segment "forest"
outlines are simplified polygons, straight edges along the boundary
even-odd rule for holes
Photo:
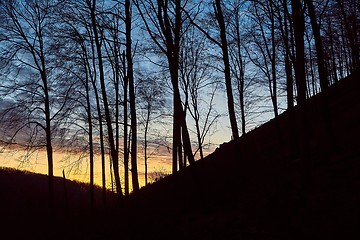
[[[110,169],[115,193],[120,200],[140,190],[139,171],[144,172],[146,186],[148,181],[147,162],[160,146],[166,147],[171,153],[173,174],[183,171],[186,167],[205,157],[207,149],[211,148],[211,136],[217,131],[218,125],[225,124],[229,130],[227,139],[237,140],[251,130],[293,108],[304,104],[307,99],[323,91],[360,68],[360,1],[354,0],[155,0],[1,0],[0,7],[0,148],[20,148],[29,152],[46,151],[47,159],[49,203],[54,202],[54,151],[83,153],[89,164],[90,202],[94,205],[94,156],[101,155],[102,187],[104,199],[107,191],[106,172]],[[140,161],[144,162],[145,170],[137,169]]]

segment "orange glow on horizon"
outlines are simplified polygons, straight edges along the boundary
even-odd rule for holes
[[[47,175],[48,173],[47,155],[45,150],[40,150],[32,152],[28,152],[14,146],[6,148],[0,148],[0,167],[8,167]],[[63,177],[63,170],[65,173],[66,179],[89,183],[90,179],[89,178],[89,158],[88,154],[82,153],[67,153],[63,151],[53,151],[54,167],[54,176]],[[170,174],[172,169],[171,152],[165,147],[161,147],[157,152],[148,158],[148,183],[152,182],[162,174]],[[145,168],[143,152],[140,147],[137,161],[138,167],[138,175],[140,188],[141,187],[145,186]],[[94,183],[99,186],[102,186],[101,156],[99,154],[95,154],[94,159]],[[105,170],[106,174],[106,186],[109,190],[116,188],[112,186],[111,180],[109,157],[106,156]],[[124,169],[122,159],[119,159],[120,165],[120,175],[122,187],[124,189]],[[130,192],[132,190],[131,181],[131,172],[129,171]],[[211,149],[204,149],[204,154],[207,155],[211,152]]]
[[[48,173],[47,155],[45,150],[41,150],[31,153],[26,152],[25,150],[15,149],[1,149],[0,154],[0,167],[5,167],[28,171],[47,175]],[[89,181],[89,158],[87,155],[77,154],[70,154],[56,151],[53,153],[54,165],[54,176],[63,177],[63,169],[67,179],[88,183]],[[170,173],[171,167],[171,161],[170,156],[163,155],[161,156],[153,156],[148,159],[148,182],[152,182],[149,178],[152,173],[161,171],[163,172]],[[102,186],[102,179],[101,160],[100,155],[95,155],[94,160],[94,183],[99,186]],[[141,187],[145,185],[145,173],[144,160],[142,156],[138,156],[138,171],[139,183]],[[106,185],[108,189],[112,189],[111,182],[109,157],[106,156],[106,170],[105,168],[106,176]],[[122,161],[120,159],[120,175],[122,183],[122,187],[124,187],[124,170]],[[129,173],[129,180],[131,185],[131,173]]]

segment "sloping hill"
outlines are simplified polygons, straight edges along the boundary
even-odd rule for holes
[[[360,71],[332,86],[328,90],[308,100],[304,106],[288,111],[237,140],[223,144],[212,154],[188,168],[146,187],[119,204],[109,204],[106,210],[101,207],[100,189],[96,189],[96,202],[100,204],[92,212],[89,207],[89,197],[88,186],[56,178],[55,183],[55,209],[49,209],[47,205],[47,178],[43,175],[38,175],[5,169],[0,170],[0,239],[201,239],[344,239],[360,239],[360,101],[358,92],[360,88]],[[109,194],[109,200],[114,195]]]
[[[80,239],[89,235],[96,236],[102,230],[96,231],[89,231],[89,226],[100,228],[101,225],[92,224],[91,215],[101,216],[105,214],[103,206],[102,195],[102,191],[100,187],[95,187],[95,204],[92,210],[90,208],[90,193],[88,184],[67,180],[57,177],[54,178],[55,201],[53,207],[49,207],[48,188],[48,179],[46,175],[38,174],[6,168],[0,168],[0,239]],[[107,192],[107,203],[108,207],[113,207],[115,202],[115,198],[113,193]]]
[[[130,237],[138,239],[149,236],[154,236],[158,239],[360,239],[360,190],[360,101],[358,92],[360,88],[360,74],[359,72],[331,86],[328,90],[308,100],[304,106],[285,113],[245,135],[238,140],[223,144],[214,153],[178,174],[164,179],[142,190],[130,200],[129,212],[138,215],[132,219],[136,229],[130,230]]]

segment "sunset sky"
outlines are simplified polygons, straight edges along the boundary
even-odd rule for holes
[[[34,148],[46,145],[54,151],[54,174],[61,177],[63,169],[67,178],[88,181],[89,176],[89,135],[92,139],[97,153],[103,126],[105,147],[112,150],[114,162],[120,155],[120,172],[124,170],[122,165],[123,135],[127,136],[131,130],[136,136],[130,137],[138,142],[130,145],[137,146],[137,159],[140,184],[143,184],[144,160],[142,145],[144,141],[148,99],[152,99],[153,117],[148,125],[149,142],[162,141],[157,151],[149,159],[148,172],[161,171],[170,172],[172,139],[179,140],[174,152],[181,148],[192,158],[188,145],[192,145],[192,153],[196,152],[197,146],[203,144],[205,155],[211,152],[220,144],[251,130],[284,111],[287,107],[287,91],[295,87],[286,88],[288,77],[285,71],[284,57],[286,45],[281,42],[284,24],[280,20],[287,16],[283,4],[274,7],[272,1],[257,5],[253,2],[222,2],[228,29],[221,29],[216,12],[206,1],[184,1],[180,11],[170,9],[164,12],[171,23],[183,18],[179,32],[166,31],[156,19],[162,14],[152,1],[144,1],[142,5],[132,6],[133,18],[124,15],[124,6],[115,1],[103,0],[91,6],[90,1],[5,1],[0,4],[3,23],[0,27],[0,47],[1,59],[0,84],[0,140],[12,144],[22,144]],[[11,167],[47,174],[47,160],[45,148],[30,154],[15,147],[3,149],[0,145],[0,166]],[[227,62],[220,41],[222,32],[229,37],[226,52],[231,55]],[[100,160],[96,155],[95,164],[95,183],[100,184]],[[182,35],[176,44],[165,41],[171,35]],[[315,93],[319,87],[318,82],[312,81],[312,88]],[[177,77],[171,71],[173,63],[177,65]],[[182,129],[173,131],[173,122]],[[168,53],[178,58],[172,63]],[[276,26],[262,24],[266,22],[276,22]],[[244,123],[244,130],[234,129]],[[268,8],[273,9],[272,15],[268,15]],[[192,21],[204,26],[197,27]],[[180,136],[180,131],[189,132]],[[178,7],[170,3],[169,8]],[[178,49],[177,54],[169,52]],[[239,36],[232,35],[238,30]],[[231,129],[229,121],[233,117]]]
[[[6,148],[2,147],[0,150],[0,167],[7,167],[44,174],[48,173],[46,150],[39,150],[38,151],[29,153],[16,147]],[[54,151],[54,175],[61,177],[63,176],[63,169],[67,179],[75,180],[83,182],[89,182],[89,158],[87,154],[83,154],[65,153],[61,151]],[[165,147],[161,147],[148,158],[148,182],[154,181],[159,174],[171,174],[171,152]],[[143,152],[139,146],[138,161],[138,169],[140,186],[145,186],[144,171],[144,159]],[[100,186],[102,185],[101,178],[101,159],[99,155],[95,155],[95,166],[94,183]],[[106,184],[109,189],[111,188],[110,163],[107,155],[106,164]],[[210,148],[204,149],[206,155],[212,152],[217,145],[213,144]],[[124,172],[123,168],[122,157],[120,157],[120,170],[122,178]],[[217,139],[221,140],[224,135],[219,133]]]

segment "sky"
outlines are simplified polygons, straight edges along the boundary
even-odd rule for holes
[[[45,149],[30,153],[15,147],[9,148],[0,147],[0,167],[6,167],[43,174],[47,175],[47,158]],[[54,176],[63,177],[63,170],[67,179],[83,182],[89,182],[89,159],[87,155],[76,154],[74,153],[71,154],[54,150]],[[166,147],[160,147],[160,149],[154,154],[149,157],[148,162],[148,182],[152,182],[161,175],[170,174],[172,165],[171,157],[171,153]],[[139,186],[145,186],[145,178],[144,174],[145,170],[143,152],[139,146],[138,162]],[[101,159],[99,155],[96,155],[94,161],[94,181],[96,185],[102,186]],[[108,155],[106,158],[106,185],[108,189],[112,188],[110,172],[110,165]],[[120,173],[123,187],[124,172],[122,161],[120,159]],[[213,150],[211,149],[205,149],[204,153],[207,155]]]
[[[4,149],[0,151],[0,166],[11,167],[46,174],[47,172],[46,152],[41,150],[30,155],[23,151],[18,149]],[[89,173],[88,169],[89,165],[87,156],[82,156],[75,154],[66,154],[62,151],[54,150],[54,170],[56,176],[62,176],[63,169],[67,178],[87,182]],[[221,114],[222,116],[216,124],[211,135],[206,138],[205,144],[212,143],[205,151],[209,153],[219,145],[224,142],[227,142],[231,140],[231,132],[227,115],[227,106],[225,88],[219,88],[214,102],[217,113]],[[164,148],[149,160],[149,172],[160,171],[170,172],[171,168],[171,153]],[[138,164],[140,183],[143,184],[143,176],[144,168],[141,147],[139,146]],[[101,185],[100,177],[101,177],[99,156],[95,160],[95,183]],[[264,121],[261,119],[271,118],[271,116],[263,117],[267,114],[260,114],[258,119],[252,119],[248,129],[249,130]],[[188,114],[189,123],[188,124],[192,140],[193,142],[197,141],[193,133],[194,127]],[[221,72],[219,72],[220,79],[224,80]],[[193,147],[193,151],[197,150],[194,143]],[[269,104],[269,102],[264,101],[263,103]],[[171,124],[166,125],[170,128]],[[171,134],[171,129],[167,129],[168,130]],[[109,175],[107,179],[111,179]],[[106,171],[109,172],[109,167]],[[239,127],[240,129],[240,123],[238,123]],[[169,109],[165,110],[169,112]],[[143,35],[138,36],[143,37]]]
[[[24,150],[6,149],[2,149],[0,152],[0,167],[7,167],[34,172],[36,173],[47,174],[47,164],[46,151],[41,150],[35,153],[29,155]],[[83,182],[89,182],[89,164],[87,156],[82,156],[78,154],[68,154],[56,151],[54,153],[54,176],[63,177],[63,170],[67,179]],[[148,160],[148,172],[156,173],[161,172],[165,174],[169,174],[171,170],[171,157],[166,155],[159,157],[153,157]],[[100,186],[102,185],[101,178],[101,159],[99,155],[96,155],[94,160],[95,164],[94,171],[94,183]],[[141,186],[145,185],[144,172],[144,164],[143,159],[139,157],[138,162],[139,178],[139,182]],[[107,157],[106,166],[106,176],[107,188],[111,189],[110,165]],[[123,181],[123,167],[121,163],[120,172]],[[149,173],[150,177],[148,178],[150,182],[154,180]]]

